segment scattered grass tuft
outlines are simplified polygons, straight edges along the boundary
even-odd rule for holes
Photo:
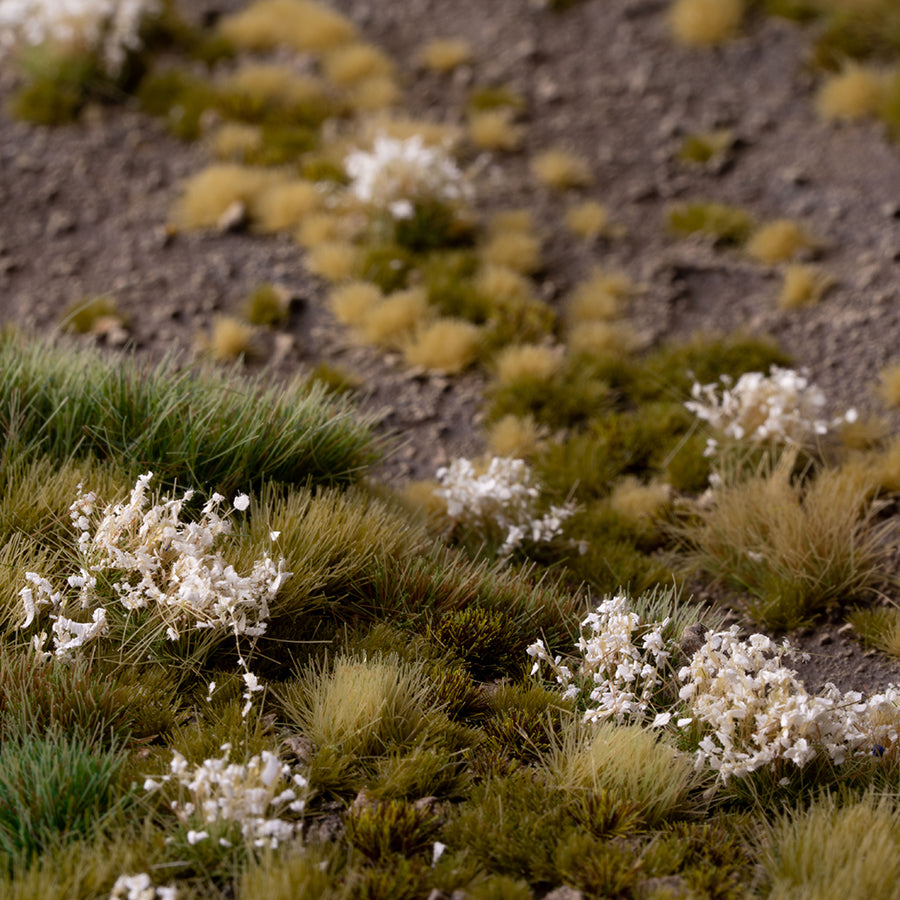
[[[869,498],[872,486],[856,472],[826,469],[805,481],[792,475],[797,453],[787,452],[773,464],[765,461],[758,473],[740,482],[727,477],[725,485],[717,491],[714,505],[696,510],[694,518],[682,524],[679,534],[699,569],[748,594],[747,609],[757,622],[775,628],[789,628],[810,621],[819,611],[867,596],[879,583],[885,549],[882,538],[884,526],[877,527]]]
[[[105,320],[111,320],[122,321],[115,298],[108,296],[97,296],[77,301],[67,309],[61,322],[62,327],[66,331],[81,334],[92,333]]]
[[[356,40],[356,30],[350,21],[329,7],[310,0],[257,0],[242,11],[222,19],[219,32],[237,48],[253,50],[268,50],[280,46],[286,46],[301,52],[330,50]]]
[[[327,396],[324,390],[299,379],[275,389],[259,378],[241,381],[197,367],[179,370],[170,362],[153,365],[126,358],[112,362],[90,352],[58,349],[45,343],[22,344],[9,338],[0,342],[0,422],[7,437],[2,463],[41,454],[61,462],[74,455],[121,461],[132,477],[151,469],[161,483],[213,485],[226,494],[272,480],[303,485],[309,479],[334,483],[353,481],[374,456],[369,424],[352,419],[347,403]]]
[[[787,218],[764,224],[755,231],[747,242],[746,251],[753,258],[763,263],[770,265],[790,260],[799,252],[812,246],[813,242],[798,223]]]
[[[564,219],[566,227],[576,237],[586,240],[592,240],[610,233],[609,213],[605,207],[596,201],[589,200],[568,209]]]
[[[879,374],[880,383],[877,387],[882,400],[888,408],[894,408],[900,405],[900,363],[883,368]]]
[[[778,308],[785,310],[791,310],[816,304],[834,284],[833,278],[818,266],[795,264],[786,267],[784,271],[784,280],[777,300]]]
[[[884,886],[895,883],[900,874],[900,854],[898,850],[898,812],[895,800],[869,793],[857,800],[847,799],[843,804],[834,796],[827,795],[815,801],[809,808],[784,814],[765,830],[762,861],[772,887],[769,897],[781,899],[804,896],[832,900],[856,900],[876,896],[887,896]]]
[[[669,229],[676,234],[685,235],[699,234],[712,239],[716,243],[741,245],[748,239],[754,227],[754,222],[750,215],[741,208],[713,202],[691,202],[672,205],[667,212],[667,221]]]
[[[436,38],[428,41],[419,51],[418,58],[421,65],[434,72],[444,74],[448,73],[461,66],[471,62],[473,55],[472,45],[465,38]]]
[[[389,348],[401,348],[407,341],[428,319],[429,311],[426,293],[421,288],[412,288],[407,290],[395,292],[370,309],[360,326],[361,333],[368,343]]]
[[[681,754],[652,732],[638,725],[617,725],[607,722],[590,726],[573,724],[547,755],[545,765],[549,782],[562,792],[570,794],[582,791],[603,792],[633,805],[635,813],[648,828],[658,826],[675,815],[682,815],[691,809],[690,794],[702,781],[702,777],[697,774],[690,756]]]
[[[703,165],[723,159],[732,147],[734,143],[734,134],[729,130],[725,129],[704,133],[697,133],[689,135],[684,139],[676,155],[678,161],[689,164]]]
[[[884,71],[850,61],[844,64],[840,72],[827,76],[816,95],[816,108],[821,117],[830,121],[853,121],[879,114],[886,98],[887,79]]]
[[[391,77],[394,72],[394,64],[383,52],[372,44],[360,43],[353,43],[335,48],[325,55],[322,63],[325,77],[335,85],[346,88],[375,77]]]
[[[209,351],[211,358],[217,362],[232,362],[236,360],[256,358],[260,352],[255,341],[256,331],[254,326],[236,317],[230,316],[219,316],[214,320],[210,334],[203,342]]]
[[[309,249],[307,257],[307,268],[313,273],[332,283],[338,283],[352,278],[358,272],[360,261],[360,252],[358,247],[351,243],[342,241],[331,241],[315,245]]]
[[[520,148],[523,136],[523,128],[515,123],[516,111],[510,107],[499,107],[501,108],[472,112],[468,116],[468,137],[475,147],[482,150],[512,152]]]
[[[735,36],[741,24],[744,14],[744,0],[675,0],[669,9],[669,23],[673,36],[681,43],[690,47],[708,47],[723,43]]]
[[[404,348],[404,355],[408,363],[448,374],[459,374],[476,361],[482,334],[476,325],[457,319],[444,318],[436,320],[427,326],[413,338],[412,342]]]
[[[851,611],[847,618],[848,622],[852,625],[859,636],[867,646],[875,648],[895,657],[900,657],[900,609],[893,606],[881,606],[870,608],[857,608]]]
[[[397,856],[408,858],[431,853],[434,842],[439,832],[440,822],[429,810],[397,800],[388,800],[365,806],[351,813],[346,820],[346,836],[349,843],[372,863],[387,863]]]
[[[290,298],[288,292],[278,285],[270,283],[263,283],[251,292],[245,302],[244,314],[249,322],[254,325],[264,327],[277,327],[286,323],[290,310]]]
[[[68,735],[59,728],[53,728],[43,735],[31,734],[4,740],[0,753],[0,853],[6,866],[27,864],[35,855],[52,850],[62,843],[93,835],[121,808],[123,799],[122,780],[130,759],[118,745],[106,750],[98,749],[88,735]]]
[[[543,152],[533,158],[531,165],[532,171],[539,182],[550,188],[561,191],[590,186],[594,179],[587,161],[567,151],[559,149],[552,149]]]

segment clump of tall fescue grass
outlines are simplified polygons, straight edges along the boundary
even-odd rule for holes
[[[756,620],[773,628],[789,628],[808,621],[822,611],[872,594],[883,576],[885,526],[878,526],[870,499],[871,487],[854,474],[827,468],[805,479],[795,474],[796,452],[788,452],[747,478],[736,480],[726,472],[724,484],[715,490],[710,504],[698,507],[678,532],[697,567],[747,595],[746,607]]]
[[[301,484],[308,480],[350,482],[374,459],[369,425],[352,417],[347,403],[300,379],[282,388],[266,386],[261,379],[247,380],[238,387],[227,376],[189,368],[177,369],[171,361],[155,365],[128,359],[116,363],[90,353],[22,342],[11,337],[0,342],[0,417],[7,439],[1,463],[40,453],[63,462],[74,454],[124,462],[132,476],[152,466],[163,481],[209,485],[231,492],[272,480]]]

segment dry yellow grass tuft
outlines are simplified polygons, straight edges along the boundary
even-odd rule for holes
[[[569,231],[576,237],[587,240],[592,240],[607,233],[609,229],[609,214],[607,208],[596,201],[590,200],[572,207],[565,214],[564,222]]]
[[[505,106],[497,109],[473,112],[468,115],[468,135],[472,144],[479,149],[494,151],[513,151],[519,149],[525,129],[515,123],[515,110]]]
[[[329,305],[336,318],[344,324],[354,327],[359,327],[371,311],[384,300],[383,294],[377,285],[363,281],[354,281],[334,288],[329,295]]]
[[[493,302],[501,304],[522,304],[532,299],[534,295],[533,283],[519,272],[503,266],[489,264],[481,267],[475,277],[474,285],[479,294]]]
[[[360,324],[360,331],[366,342],[379,346],[399,349],[406,344],[415,332],[422,327],[427,320],[429,313],[426,293],[422,289],[414,288],[392,294],[372,308]]]
[[[250,212],[255,225],[263,232],[272,232],[293,229],[310,213],[318,209],[323,204],[324,196],[313,182],[300,179],[292,179],[266,188],[252,200]]]
[[[258,152],[263,146],[262,130],[256,126],[233,122],[226,122],[219,127],[211,138],[211,148],[214,155],[221,161],[240,163],[250,154]]]
[[[295,239],[300,246],[309,249],[324,244],[338,242],[352,236],[348,231],[348,219],[335,213],[329,212],[314,212],[303,218],[295,234]]]
[[[421,65],[430,70],[437,73],[449,73],[460,66],[471,62],[473,55],[472,45],[465,38],[439,38],[428,41],[421,49],[418,55],[418,60]]]
[[[590,185],[593,181],[593,176],[587,161],[562,149],[550,149],[534,157],[531,163],[532,172],[539,181],[549,187],[558,190],[566,190]]]
[[[407,363],[448,374],[459,374],[476,360],[481,340],[481,332],[477,326],[459,319],[446,318],[435,321],[420,331],[403,350]]]
[[[539,426],[531,416],[522,418],[511,414],[504,416],[488,429],[487,438],[489,449],[497,456],[527,459],[537,454],[542,448],[547,430]]]
[[[488,235],[480,250],[480,255],[483,262],[487,264],[505,267],[524,274],[532,274],[541,268],[541,244],[538,236],[522,231],[497,231]]]
[[[512,345],[505,348],[497,355],[495,362],[498,383],[503,384],[510,384],[524,380],[548,380],[559,370],[562,361],[560,350],[546,345],[526,344],[524,345]]]
[[[595,268],[589,280],[576,286],[567,304],[567,317],[571,323],[582,323],[613,320],[622,315],[627,297],[634,293],[634,285],[626,275],[616,272],[605,272],[599,268]]]
[[[339,282],[351,278],[355,273],[359,260],[359,250],[355,245],[339,241],[316,244],[308,250],[307,267],[312,273],[332,282]]]
[[[756,260],[769,265],[790,260],[799,252],[811,248],[814,242],[798,223],[789,219],[781,219],[764,224],[754,232],[745,247],[747,253]]]
[[[581,323],[567,335],[567,345],[570,351],[583,354],[626,355],[640,348],[642,341],[637,332],[626,322],[597,320]]]
[[[821,86],[816,97],[816,108],[821,117],[830,121],[852,121],[877,114],[885,99],[889,81],[888,76],[882,70],[852,62],[847,62],[839,73],[829,76]]]
[[[805,306],[816,304],[834,283],[833,279],[819,267],[811,265],[790,265],[785,268],[783,285],[777,301],[779,309],[790,310]]]
[[[239,203],[249,208],[253,200],[262,190],[284,181],[287,176],[274,171],[231,164],[216,164],[205,169],[188,179],[181,197],[175,206],[174,217],[176,225],[186,228],[204,228],[215,227],[220,221],[224,213]]]
[[[744,0],[675,0],[669,11],[669,24],[673,35],[680,43],[694,47],[712,46],[723,43],[735,36],[741,24],[745,10]]]
[[[325,51],[353,41],[357,36],[356,29],[350,21],[338,13],[320,4],[306,0],[259,0],[243,10],[222,20],[220,32],[237,47],[253,50],[264,50],[284,45],[300,51]]]
[[[532,234],[536,232],[536,223],[532,212],[525,208],[500,210],[490,217],[487,230],[489,234],[506,233],[512,232],[517,233]]]
[[[394,106],[399,102],[401,95],[400,87],[391,76],[376,75],[361,80],[354,85],[349,96],[349,102],[357,112],[373,113],[382,111]]]
[[[273,64],[248,64],[237,70],[222,82],[222,87],[226,92],[243,95],[257,102],[266,102],[290,108],[307,104],[325,102],[329,96],[327,86],[315,76],[298,74],[288,66]]]
[[[390,114],[373,117],[362,125],[359,136],[359,144],[365,146],[372,143],[377,136],[382,135],[400,140],[407,140],[414,137],[419,137],[424,145],[451,148],[458,144],[460,137],[460,129],[454,125]]]
[[[336,48],[326,54],[322,62],[323,70],[326,78],[338,87],[349,87],[375,77],[393,77],[395,69],[394,63],[375,45],[364,43],[356,43]]]
[[[226,362],[258,355],[258,348],[255,342],[256,329],[247,322],[232,316],[222,316],[214,320],[210,334],[205,342],[211,357],[218,362]]]
[[[637,523],[645,522],[655,517],[671,501],[672,489],[670,485],[655,481],[645,484],[633,476],[627,476],[614,485],[609,501],[612,510],[629,521]]]
[[[878,390],[881,397],[886,406],[892,408],[900,406],[900,364],[893,364],[881,370],[879,374],[880,382]]]

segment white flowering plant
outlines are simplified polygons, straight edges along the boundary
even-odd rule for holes
[[[182,754],[174,750],[168,774],[144,779],[144,790],[153,793],[161,792],[180,824],[185,842],[191,846],[202,845],[229,849],[239,844],[255,848],[274,848],[299,836],[301,828],[300,817],[306,807],[309,781],[302,775],[294,771],[273,752],[265,750],[243,763],[230,762],[231,744],[223,744],[221,757],[207,759],[198,765],[190,765]]]
[[[466,212],[474,196],[471,182],[444,147],[427,145],[419,135],[402,140],[379,134],[374,141],[371,151],[356,149],[344,158],[344,167],[350,179],[348,194],[368,210],[374,229],[389,231],[389,237],[401,245],[414,250],[426,250],[452,243],[472,229]]]
[[[287,576],[283,559],[274,560],[268,553],[255,561],[249,574],[239,575],[221,553],[221,541],[231,531],[230,517],[219,512],[225,498],[214,493],[195,520],[182,521],[183,507],[193,499],[194,491],[152,502],[148,495],[152,472],[139,477],[127,501],[98,509],[96,494],[81,489],[70,510],[76,537],[77,572],[69,576],[64,587],[55,586],[41,574],[27,571],[20,594],[24,616],[21,629],[42,629],[32,637],[33,650],[43,658],[69,659],[76,653],[94,653],[131,666],[154,658],[182,666],[202,661],[211,648],[232,636],[237,643],[248,705],[261,686],[249,668],[239,642],[249,640],[249,651],[268,625],[269,605]],[[234,510],[245,511],[250,498],[240,493],[234,500]]]
[[[143,24],[163,11],[163,0],[0,0],[0,57],[13,51],[40,46],[48,47],[65,56],[87,56],[95,59],[103,72],[114,77],[122,70],[128,56],[141,48]]]
[[[446,502],[446,512],[454,527],[463,526],[472,530],[490,547],[496,547],[499,557],[507,557],[516,551],[551,542],[562,535],[564,523],[574,512],[572,505],[561,506],[551,505],[548,512],[540,512],[541,486],[524,460],[504,457],[493,457],[484,472],[479,473],[474,464],[466,458],[455,459],[449,466],[440,468],[436,473],[440,486],[434,493]]]
[[[109,896],[109,900],[177,900],[178,893],[176,887],[172,886],[163,887],[155,886],[149,874],[145,873],[138,873],[133,875],[122,875],[118,877]]]
[[[769,767],[776,775],[802,768],[814,760],[825,760],[837,766],[853,757],[893,753],[900,749],[900,687],[892,686],[865,699],[859,692],[843,693],[830,683],[817,695],[811,695],[785,661],[800,655],[786,642],[777,642],[761,633],[742,639],[737,626],[707,633],[697,649],[664,633],[669,621],[644,623],[623,594],[605,600],[583,622],[575,658],[551,657],[542,639],[529,646],[528,654],[535,659],[533,675],[548,667],[567,697],[579,703],[586,722],[610,719],[640,722],[650,727],[676,731],[681,744],[693,752],[698,767],[708,766],[722,783]],[[672,663],[679,658],[687,663],[675,670]]]
[[[853,423],[858,415],[853,408],[841,416],[830,420],[823,417],[826,399],[820,388],[811,382],[805,370],[797,371],[772,365],[768,376],[761,372],[747,372],[734,381],[730,376],[722,375],[719,384],[694,384],[691,391],[692,399],[685,403],[686,408],[724,437],[733,441],[745,440],[755,444],[776,444],[809,447],[831,430],[845,422]],[[705,455],[715,455],[719,446],[719,437],[710,437]]]

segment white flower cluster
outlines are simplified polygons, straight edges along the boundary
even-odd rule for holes
[[[49,43],[63,48],[97,54],[105,69],[112,75],[119,72],[129,52],[140,49],[140,29],[145,19],[161,12],[161,0],[0,0],[0,55],[16,46],[35,46]]]
[[[147,492],[152,472],[139,477],[128,502],[108,507],[94,527],[96,495],[81,491],[69,511],[78,533],[78,548],[83,562],[78,575],[68,576],[68,586],[77,592],[72,596],[54,589],[47,579],[33,572],[25,573],[30,585],[19,591],[26,617],[22,627],[29,627],[43,607],[51,607],[53,653],[61,657],[107,633],[110,605],[98,583],[116,595],[114,604],[127,612],[152,608],[165,625],[168,640],[178,640],[181,628],[218,629],[255,638],[265,632],[269,610],[268,604],[290,573],[285,571],[283,558],[276,563],[267,555],[255,562],[249,575],[239,576],[214,547],[219,537],[229,532],[231,523],[217,512],[225,498],[216,493],[204,506],[197,522],[181,522],[182,505],[191,499],[193,491],[150,507]],[[72,605],[91,614],[90,622],[77,622],[64,614]],[[247,509],[249,498],[241,494],[234,501],[235,510]],[[47,633],[35,637],[35,648],[43,654]]]
[[[895,686],[864,700],[860,692],[842,693],[834,684],[827,684],[822,693],[812,696],[796,678],[796,671],[784,665],[784,658],[796,652],[785,642],[780,644],[758,633],[745,640],[739,639],[737,625],[727,631],[710,634],[706,643],[678,674],[684,684],[679,695],[708,731],[697,749],[697,761],[707,763],[724,778],[744,775],[783,759],[802,767],[822,753],[837,765],[849,757],[896,743],[900,724],[900,691]]]
[[[666,648],[662,633],[669,620],[649,627],[642,624],[637,614],[629,609],[629,599],[624,595],[617,595],[602,602],[595,612],[589,614],[581,624],[581,633],[576,646],[582,659],[577,676],[557,657],[551,660],[543,641],[539,640],[527,649],[528,655],[537,658],[531,673],[537,673],[541,660],[550,664],[566,698],[571,699],[586,691],[593,704],[585,712],[586,722],[614,716],[620,722],[626,719],[643,719],[650,711],[654,698],[670,680],[667,671],[670,652]],[[653,726],[667,724],[668,718],[663,714],[654,719]]]
[[[420,135],[401,140],[381,135],[375,139],[372,152],[356,150],[348,154],[344,161],[346,172],[352,180],[350,187],[353,194],[364,203],[389,212],[394,219],[408,219],[413,217],[416,202],[431,201],[453,204],[468,202],[471,195],[471,188],[464,175],[446,151],[438,147],[426,147]]]
[[[800,445],[806,444],[843,422],[854,422],[857,416],[853,408],[831,422],[820,417],[827,400],[820,388],[810,382],[806,372],[772,366],[768,377],[760,372],[744,373],[735,383],[727,374],[721,377],[721,396],[719,385],[695,383],[692,388],[692,400],[685,403],[687,409],[729,438],[737,440],[747,439],[757,443],[773,442]],[[717,448],[716,439],[710,439],[706,455],[713,455]]]
[[[123,875],[117,878],[110,895],[109,900],[177,900],[177,890],[174,886],[164,887],[155,887],[149,875],[145,873],[141,873],[134,875]]]
[[[308,786],[307,780],[282,763],[276,754],[264,751],[243,765],[229,762],[231,745],[223,744],[224,757],[206,760],[200,765],[192,768],[181,754],[174,750],[169,774],[157,780],[148,777],[143,784],[146,791],[156,791],[170,781],[189,794],[190,800],[172,802],[171,807],[183,824],[207,826],[232,823],[239,824],[243,838],[255,846],[276,848],[279,844],[295,837],[301,828],[301,824],[281,817],[287,812],[299,815],[305,807],[304,794]],[[211,838],[205,827],[197,830],[189,828],[186,839],[192,845]],[[229,846],[228,840],[222,836],[218,842],[223,846]]]
[[[542,640],[528,648],[528,655],[537,658],[532,673],[538,671],[542,661],[548,664],[568,698],[584,697],[590,701],[584,715],[586,722],[606,717],[647,719],[650,727],[666,726],[679,713],[676,702],[670,710],[657,711],[655,703],[668,686],[683,704],[675,724],[679,729],[696,722],[702,735],[696,750],[697,765],[708,764],[724,782],[731,776],[742,777],[762,767],[786,760],[801,768],[822,753],[836,765],[853,756],[873,752],[881,754],[900,739],[900,687],[893,686],[866,699],[858,692],[843,693],[829,683],[821,694],[810,695],[784,659],[797,651],[760,633],[742,641],[737,627],[707,634],[705,642],[675,676],[668,663],[678,647],[663,640],[662,632],[668,621],[644,625],[629,607],[627,598],[621,595],[605,601],[581,625],[590,629],[588,636],[582,635],[576,646],[582,657],[575,672],[558,657],[551,659]]]
[[[478,528],[499,528],[505,535],[505,540],[499,552],[503,556],[510,554],[526,541],[535,543],[548,542],[561,534],[564,521],[574,512],[571,507],[552,506],[549,513],[538,516],[535,508],[541,492],[540,486],[533,478],[531,471],[523,460],[503,457],[493,457],[485,474],[478,475],[472,462],[464,458],[457,459],[448,466],[438,469],[436,476],[442,487],[434,492],[447,502],[447,515],[453,520]]]

